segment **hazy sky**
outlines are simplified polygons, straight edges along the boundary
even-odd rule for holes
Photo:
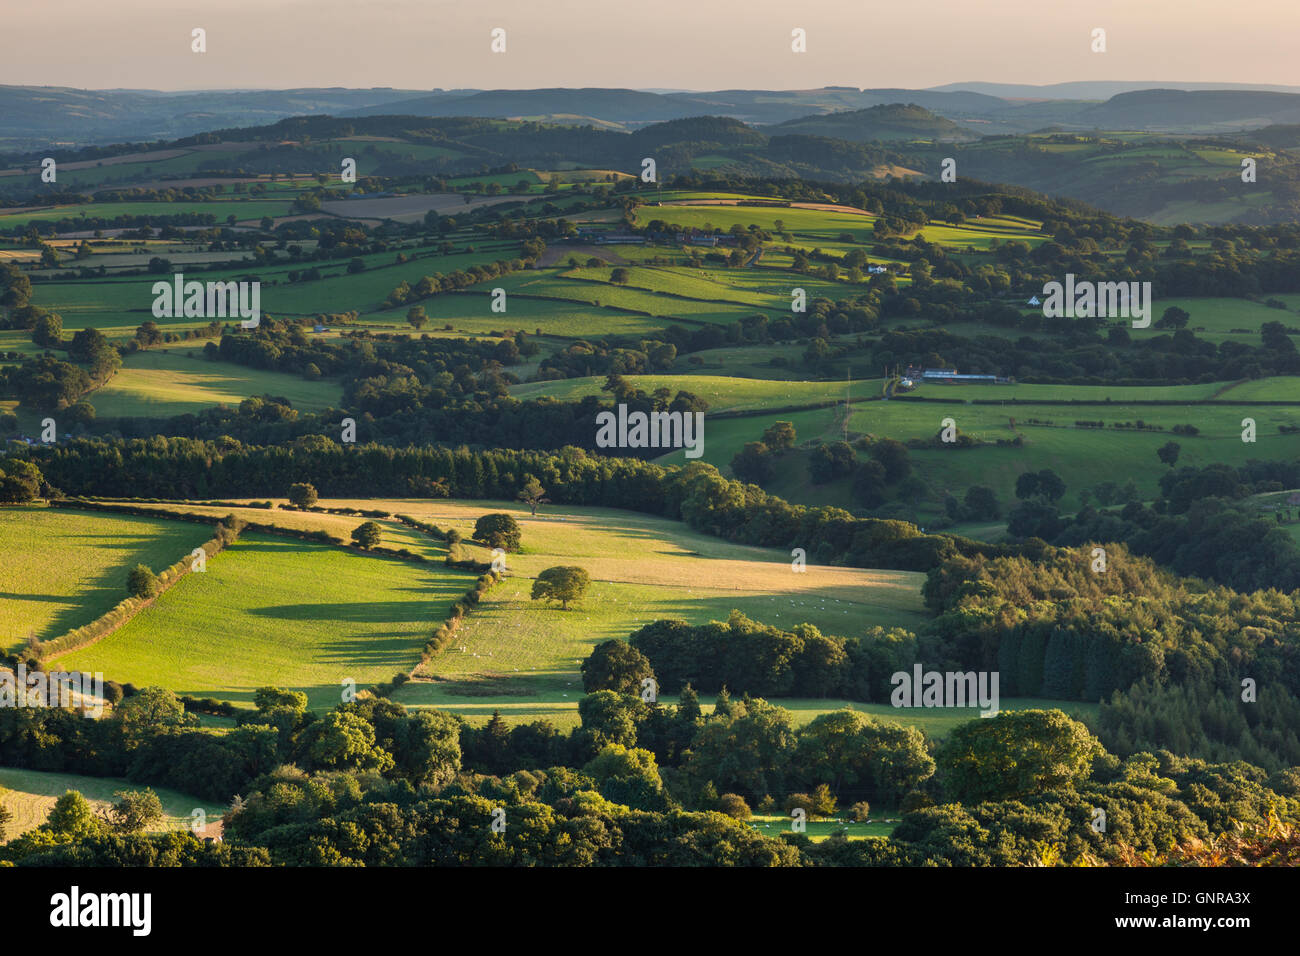
[[[161,89],[331,86],[412,88],[590,86],[687,89],[929,86],[972,80],[1040,84],[1079,80],[1152,80],[1300,85],[1295,46],[1300,29],[1299,0],[894,0],[368,0],[5,0],[0,15],[0,83],[101,88],[126,87]],[[494,26],[507,30],[507,52],[492,54],[489,35]],[[208,52],[189,52],[194,27],[207,29]],[[807,30],[807,54],[791,53],[791,29]],[[1107,30],[1107,53],[1090,52],[1091,30]]]

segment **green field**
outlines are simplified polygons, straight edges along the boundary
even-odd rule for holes
[[[45,822],[57,799],[70,789],[80,792],[96,810],[105,809],[116,801],[115,792],[125,790],[144,790],[148,786],[123,779],[5,768],[0,769],[0,803],[11,812],[12,818],[7,829],[8,838],[12,839]],[[157,831],[192,828],[192,810],[201,809],[205,812],[208,828],[220,827],[220,818],[228,808],[166,788],[148,787],[156,793],[162,803],[164,816],[152,829]]]
[[[660,375],[624,376],[629,384],[650,394],[664,387],[673,395],[685,389],[708,402],[710,412],[753,410],[843,401],[847,392],[852,398],[880,395],[884,380],[869,380],[846,383],[842,381],[780,381],[699,374],[695,375]],[[512,394],[523,401],[545,395],[565,401],[577,401],[592,394],[611,402],[610,393],[602,391],[605,377],[584,377],[557,381],[521,384],[510,389]]]
[[[512,314],[527,314],[529,296],[565,302],[580,308],[592,306],[641,314],[643,319],[658,319],[655,327],[664,327],[675,322],[729,324],[743,316],[766,310],[773,313],[790,311],[790,288],[803,284],[801,280],[792,280],[779,292],[765,295],[739,291],[727,285],[694,283],[690,287],[696,296],[685,293],[669,295],[638,286],[645,273],[661,267],[633,268],[634,280],[627,286],[614,285],[597,276],[605,271],[598,269],[565,270],[541,269],[500,277],[476,287],[483,291],[485,308],[489,289],[499,287],[507,290],[507,314],[498,318],[498,324]],[[587,330],[586,335],[597,339],[602,329],[598,326]],[[531,327],[525,318],[514,324],[526,328]]]
[[[108,679],[162,687],[197,696],[212,696],[248,706],[257,687],[275,685],[306,691],[313,707],[326,709],[341,702],[342,681],[351,678],[359,690],[414,666],[427,637],[473,580],[470,574],[398,560],[364,556],[332,547],[267,535],[249,534],[209,562],[205,574],[189,574],[142,613],[99,643],[57,658],[60,667],[103,672]]]
[[[733,608],[778,627],[810,621],[828,634],[855,635],[874,625],[916,627],[923,622],[919,573],[810,566],[796,575],[785,552],[742,546],[691,531],[679,523],[607,509],[547,507],[535,518],[515,506],[492,502],[330,500],[321,505],[390,510],[470,534],[477,516],[501,509],[515,514],[523,527],[524,550],[507,558],[510,574],[465,621],[450,649],[417,672],[417,680],[398,691],[397,699],[410,705],[443,707],[485,720],[497,706],[517,717],[541,713],[564,720],[582,694],[578,666],[596,642],[627,635],[640,625],[667,616],[698,622],[726,618]],[[258,686],[277,684],[306,690],[318,708],[338,701],[338,682],[351,675],[360,688],[414,666],[425,638],[472,576],[429,565],[365,557],[329,547],[247,532],[236,545],[209,561],[207,573],[188,575],[128,624],[96,645],[60,657],[59,666],[104,672],[108,679],[166,686],[178,692],[247,703]],[[345,516],[185,503],[144,507],[204,512],[219,517],[232,511],[250,520],[344,536],[363,519]],[[531,581],[541,569],[563,563],[588,567],[594,583],[587,599],[568,612],[529,601]],[[437,542],[386,519],[382,544],[440,555]],[[846,702],[789,702],[808,719]]]
[[[1229,406],[1138,406],[1115,404],[1103,406],[967,405],[934,405],[895,401],[856,406],[850,426],[854,433],[869,433],[901,439],[932,437],[939,432],[943,418],[951,417],[962,432],[985,441],[1014,438],[1018,431],[1024,438],[1024,446],[912,451],[913,466],[938,491],[962,492],[973,483],[993,487],[1005,504],[1012,500],[1015,479],[1024,471],[1051,468],[1064,477],[1069,488],[1062,507],[1077,506],[1077,492],[1105,481],[1134,479],[1145,498],[1154,496],[1158,480],[1169,468],[1157,458],[1156,449],[1172,440],[1182,447],[1178,465],[1202,466],[1218,462],[1241,466],[1250,458],[1292,458],[1300,454],[1300,435],[1281,435],[1278,426],[1300,424],[1300,407],[1286,406],[1236,408]],[[1254,445],[1241,442],[1242,420],[1247,415],[1257,422],[1257,440]],[[1163,426],[1162,432],[1113,428],[1114,423],[1140,421]],[[1171,433],[1175,424],[1196,426],[1201,434],[1191,437]],[[1074,428],[1075,420],[1100,420],[1108,423],[1105,429]],[[1051,426],[1030,424],[1030,418],[1053,422]]]
[[[486,261],[513,258],[518,250],[518,243],[477,242],[473,253],[459,251],[446,255],[423,253],[400,265],[392,252],[362,255],[367,270],[353,274],[346,273],[347,262],[304,263],[282,260],[261,267],[243,263],[227,268],[190,275],[204,282],[258,278],[261,282],[261,307],[264,314],[289,316],[380,309],[386,297],[402,280],[414,285],[424,275],[441,272],[445,274]],[[66,280],[34,284],[33,303],[62,314],[66,330],[95,327],[109,336],[130,335],[145,320],[152,320],[153,284],[160,279],[157,275]],[[305,270],[315,265],[324,274],[320,280],[289,282],[288,272]],[[208,320],[177,318],[158,322],[171,329],[205,325]]]
[[[789,421],[794,425],[798,442],[803,443],[811,440],[834,441],[842,438],[843,405],[812,409],[711,420],[706,412],[702,460],[728,471],[732,459],[746,443],[760,440],[764,431],[776,421]],[[685,464],[684,451],[673,451],[656,460],[666,464]]]
[[[1171,330],[1156,328],[1156,323],[1169,307],[1179,307],[1191,315],[1186,328],[1195,331],[1198,339],[1215,343],[1233,341],[1258,347],[1260,326],[1271,321],[1281,322],[1285,327],[1298,325],[1294,312],[1270,307],[1260,302],[1237,298],[1185,297],[1157,298],[1152,305],[1152,325],[1144,329],[1135,329],[1126,323],[1129,334],[1134,340],[1150,339],[1157,336],[1173,334]],[[1267,296],[1288,302],[1288,295]],[[1293,300],[1291,310],[1296,307]]]
[[[61,221],[83,217],[90,218],[111,219],[121,216],[144,216],[213,215],[219,223],[233,215],[239,220],[288,215],[290,200],[231,199],[218,201],[184,201],[166,202],[144,201],[108,202],[48,207],[27,212],[0,214],[0,228],[7,231],[37,221]]]
[[[873,242],[876,216],[868,213],[825,209],[744,205],[739,203],[753,202],[755,197],[732,195],[735,205],[650,205],[639,207],[636,212],[637,225],[646,225],[655,220],[662,220],[673,226],[727,232],[736,224],[746,228],[755,225],[770,233],[775,233],[778,219],[793,238],[793,243],[779,240],[777,244],[842,253],[855,246]],[[973,219],[959,226],[935,221],[918,231],[927,241],[960,249],[987,250],[992,239],[1002,242],[1012,239],[1036,246],[1049,238],[1040,232],[1038,223],[1009,217],[994,217],[987,219]],[[703,194],[683,194],[679,201],[712,198]],[[844,235],[851,237],[851,243],[840,239]]]
[[[552,299],[539,299],[508,295],[512,288],[508,276],[472,290],[454,294],[442,294],[420,302],[431,321],[422,332],[429,333],[450,324],[455,332],[482,335],[500,331],[521,329],[531,334],[540,329],[543,334],[568,338],[598,338],[602,335],[651,335],[671,324],[668,320],[638,315],[616,309]],[[411,331],[406,319],[409,306],[404,306],[367,315],[369,322],[390,324],[405,331]],[[507,287],[507,313],[491,312],[490,288]]]
[[[0,594],[0,645],[11,652],[32,636],[47,640],[90,622],[127,597],[126,573],[140,562],[159,572],[211,537],[211,530],[203,525],[158,519],[98,513],[57,511],[32,506],[0,508],[0,549],[4,571]]]
[[[891,822],[886,822],[882,811],[879,816],[859,824],[840,817],[806,820],[803,833],[813,842],[818,843],[841,831],[850,840],[874,838],[887,838],[896,827],[897,821],[891,817]],[[772,837],[783,831],[792,831],[791,817],[779,815],[754,815],[746,824],[767,836]]]
[[[948,491],[960,496],[972,483],[992,486],[1004,504],[1012,503],[1016,478],[1024,471],[1051,468],[1064,477],[1069,488],[1063,507],[1077,506],[1077,492],[1104,481],[1133,478],[1146,497],[1154,496],[1159,478],[1169,468],[1156,457],[1156,449],[1172,440],[1182,447],[1178,465],[1243,464],[1248,458],[1289,458],[1300,454],[1300,436],[1281,433],[1280,427],[1300,424],[1300,405],[1251,406],[1195,404],[1204,401],[1300,401],[1300,379],[1273,378],[1250,382],[1149,388],[1023,385],[921,386],[912,396],[943,401],[921,401],[911,397],[853,403],[848,426],[849,440],[864,436],[927,440],[937,436],[945,418],[952,418],[962,433],[991,444],[975,448],[914,449],[910,453],[915,472],[930,485],[929,499],[936,508]],[[703,460],[727,471],[732,458],[778,419],[793,422],[799,444],[843,438],[844,406],[837,406],[711,420],[706,412]],[[828,400],[843,397],[844,383],[805,383],[699,376],[629,376],[629,382],[662,384],[717,396],[710,410],[794,404],[784,396],[802,394],[811,398],[823,387]],[[776,476],[765,489],[798,502],[852,507],[845,488],[809,485],[799,450],[777,464]],[[598,381],[571,380],[518,386],[521,395],[553,390],[578,395],[600,393]],[[1241,442],[1242,418],[1254,418],[1258,436],[1254,445]],[[880,382],[866,381],[852,385],[854,399],[879,393]],[[667,464],[684,464],[684,451],[672,451],[657,460]],[[1120,429],[1115,425],[1140,421],[1160,430]],[[1192,424],[1200,431],[1196,436],[1177,435],[1172,428]],[[1105,421],[1105,429],[1079,428],[1075,421]],[[1189,404],[1157,405],[1131,404],[1135,401],[1185,401]],[[1023,437],[1022,447],[996,446],[996,441],[1013,439]],[[1034,404],[1049,400],[1072,404]]]
[[[395,698],[409,705],[442,707],[485,717],[495,705],[520,713],[549,713],[582,696],[578,667],[596,643],[611,638],[626,638],[636,627],[667,616],[698,622],[726,618],[733,608],[778,627],[810,621],[827,633],[852,636],[874,625],[916,627],[923,619],[919,590],[923,574],[810,566],[806,573],[793,573],[788,553],[733,544],[694,532],[675,522],[605,509],[548,507],[535,519],[516,507],[490,503],[423,501],[400,506],[419,519],[469,532],[476,517],[489,509],[514,512],[523,529],[523,552],[507,557],[509,576],[471,614],[446,652],[417,671],[418,680],[399,689]],[[589,569],[593,583],[587,599],[567,612],[530,601],[531,581],[540,570],[558,564],[575,564]]]
[[[107,385],[85,396],[101,418],[128,417],[165,417],[198,412],[220,403],[236,406],[247,396],[269,394],[288,398],[294,407],[303,411],[320,410],[341,405],[342,389],[338,383],[325,380],[308,381],[299,376],[255,369],[231,363],[208,360],[202,357],[201,344],[187,348],[138,352],[126,359],[121,369]]]
[[[133,506],[156,511],[163,516],[175,512],[209,515],[215,522],[232,513],[251,523],[273,524],[278,527],[295,531],[325,532],[338,539],[347,540],[358,525],[369,519],[357,516],[339,515],[290,509],[210,505],[186,501],[175,503],[137,503]],[[397,521],[389,519],[375,519],[381,529],[380,546],[395,549],[404,548],[431,558],[443,558],[446,552],[443,544]],[[356,502],[358,507],[374,510],[369,502]],[[278,504],[286,504],[285,499],[279,499]],[[405,505],[395,505],[400,512]],[[240,504],[245,499],[235,499]]]

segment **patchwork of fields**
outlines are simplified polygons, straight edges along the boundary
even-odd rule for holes
[[[782,628],[807,622],[830,634],[855,635],[872,626],[916,628],[923,622],[919,573],[817,567],[796,575],[787,556],[691,532],[675,522],[601,509],[548,508],[539,516],[499,503],[366,500],[326,501],[327,506],[392,510],[469,535],[479,514],[506,510],[521,522],[524,549],[508,558],[509,577],[470,615],[446,653],[415,669],[415,678],[393,696],[406,706],[450,710],[479,725],[498,711],[510,722],[545,718],[563,730],[577,725],[582,686],[579,665],[597,642],[625,636],[651,620],[669,616],[697,623],[726,618],[733,609]],[[254,689],[270,684],[306,691],[313,709],[336,705],[346,678],[362,688],[414,667],[425,637],[473,577],[464,572],[347,552],[338,548],[247,532],[239,542],[209,562],[206,573],[188,575],[122,628],[91,646],[58,657],[57,668],[101,671],[110,679],[250,705]],[[127,527],[156,536],[155,546],[208,533],[202,525],[104,514],[32,510],[0,512],[11,540],[20,530],[49,543],[50,552],[84,562],[101,549],[80,540],[90,531],[122,537]],[[834,699],[780,699],[798,726],[843,707],[943,735],[978,711],[934,709],[897,710],[889,706]],[[183,503],[140,507],[271,520],[282,527],[344,535],[361,520],[339,515]],[[530,583],[541,569],[561,562],[586,567],[594,579],[588,597],[568,612],[529,600]],[[397,522],[384,520],[382,544],[441,556],[441,545]],[[1035,699],[1005,699],[1004,710],[1060,705]],[[1083,718],[1095,713],[1095,705],[1066,705]],[[95,607],[87,602],[74,623],[86,623]],[[118,555],[117,573],[136,557]],[[67,584],[58,573],[46,572],[51,583]],[[706,713],[714,709],[711,695],[700,701]]]
[[[499,502],[327,501],[328,506],[391,510],[470,535],[476,518],[491,510],[515,514],[523,530],[524,549],[508,558],[509,575],[468,618],[448,651],[416,670],[416,680],[396,692],[403,704],[451,708],[476,721],[498,708],[513,718],[537,712],[569,723],[582,692],[578,665],[595,644],[665,616],[697,622],[726,618],[733,609],[778,627],[810,622],[829,634],[857,634],[874,625],[916,627],[922,620],[919,573],[808,566],[806,573],[794,574],[787,554],[729,543],[690,531],[675,522],[608,510],[547,507],[538,517]],[[205,573],[188,575],[122,628],[95,644],[57,658],[59,668],[102,671],[110,679],[248,704],[256,687],[273,684],[305,690],[314,708],[337,704],[342,681],[350,677],[362,688],[416,666],[424,640],[473,577],[465,572],[354,553],[323,545],[247,532],[240,541],[209,562]],[[62,549],[82,529],[137,527],[202,540],[208,534],[202,525],[92,513],[40,511],[6,512],[11,536],[19,524]],[[245,517],[295,529],[345,535],[362,520],[333,514],[183,504],[140,507]],[[559,562],[587,567],[595,582],[588,598],[569,612],[529,600],[530,584],[538,572]],[[384,521],[381,544],[441,556],[438,543],[393,521]],[[802,720],[840,705],[829,701],[790,701]],[[119,555],[115,573],[125,574],[127,561]]]
[[[1286,376],[1167,386],[998,384],[960,388],[930,385],[891,398],[867,347],[885,329],[946,327],[917,312],[883,321],[868,335],[821,329],[816,335],[848,356],[818,365],[807,358],[811,336],[748,344],[731,331],[741,319],[789,320],[792,289],[836,302],[872,287],[824,266],[857,252],[906,288],[909,263],[876,253],[873,212],[829,203],[758,204],[754,196],[667,190],[662,200],[633,208],[635,225],[772,235],[755,256],[728,265],[723,246],[552,243],[534,266],[421,299],[431,336],[501,336],[536,331],[543,353],[513,367],[515,399],[607,397],[604,373],[531,381],[545,355],[579,342],[655,340],[669,327],[718,331],[713,347],[677,355],[665,373],[624,376],[635,389],[693,392],[709,405],[703,460],[729,475],[732,458],[777,420],[794,424],[797,447],[777,462],[765,490],[801,504],[832,505],[860,514],[847,478],[811,485],[807,462],[817,445],[847,439],[931,440],[947,417],[982,446],[969,449],[913,448],[911,466],[922,487],[912,513],[922,521],[941,514],[944,498],[986,484],[1009,506],[1020,473],[1050,468],[1066,478],[1063,510],[1080,506],[1080,492],[1121,475],[1150,498],[1167,467],[1154,452],[1173,437],[1181,446],[1180,464],[1243,463],[1247,457],[1292,458],[1300,454],[1300,386]],[[524,549],[509,557],[509,576],[466,619],[447,652],[418,667],[421,646],[474,576],[444,568],[442,544],[393,520],[380,520],[380,543],[434,559],[418,565],[270,535],[247,534],[201,574],[188,575],[118,632],[58,660],[60,666],[103,671],[112,679],[249,704],[255,689],[272,683],[305,691],[316,710],[336,704],[345,678],[361,687],[415,670],[394,698],[410,706],[447,708],[478,724],[498,709],[512,721],[544,716],[563,728],[575,725],[581,662],[595,645],[665,616],[702,624],[738,610],[770,625],[814,624],[826,633],[855,636],[874,626],[924,626],[920,573],[817,566],[795,575],[786,553],[734,545],[665,520],[602,509],[549,506],[537,515],[501,502],[409,499],[321,503],[392,511],[471,535],[475,518],[488,511],[508,511],[523,527]],[[319,278],[294,276],[317,261],[283,254],[256,265],[245,248],[212,251],[182,239],[139,239],[92,247],[88,266],[115,270],[75,277],[59,268],[34,268],[33,303],[61,314],[65,333],[95,327],[120,344],[150,315],[152,275],[118,275],[164,255],[177,267],[221,264],[203,280],[261,278],[263,312],[277,319],[356,311],[358,330],[406,333],[408,304],[390,305],[396,286],[519,256],[519,241],[451,225],[440,239],[397,239],[388,248],[360,250],[353,261],[321,260]],[[165,520],[170,510],[228,515],[346,538],[361,518],[273,509],[182,503],[149,505],[158,519],[22,509],[0,511],[0,550],[18,556],[0,597],[1,638],[9,649],[85,624],[122,599],[126,571],[139,562],[159,570],[208,536],[205,526]],[[270,393],[305,413],[341,406],[344,383],[205,359],[201,342],[174,341],[129,354],[111,382],[85,396],[101,419],[162,419]],[[525,171],[453,178],[444,193],[326,201],[325,214],[413,223],[506,202],[562,202],[546,186],[602,181],[611,170]],[[40,219],[187,211],[245,222],[284,217],[311,181],[249,178],[266,192],[204,201],[102,203],[0,213],[0,230]],[[1290,323],[1300,295],[1279,294],[1274,302],[1182,296],[1157,303],[1189,311],[1188,328],[1209,343],[1256,341],[1265,322]],[[995,266],[997,245],[1013,240],[1034,248],[1049,239],[1036,219],[990,214],[958,222],[932,221],[904,238],[938,244],[965,263]],[[841,705],[943,734],[971,715],[937,711],[900,714],[888,706],[804,699],[783,701],[800,725]],[[557,563],[582,566],[594,581],[588,597],[569,612],[529,600],[536,575]],[[349,149],[395,167],[447,155],[443,148],[363,137],[320,145],[322,155]],[[132,173],[128,162],[67,171],[73,185],[111,184]],[[157,177],[197,172],[197,151],[141,160]],[[23,330],[3,330],[0,348],[9,364],[42,352]],[[622,212],[613,204],[572,214],[578,226],[616,228]],[[1010,333],[966,322],[948,328],[963,336]],[[994,521],[961,530],[995,541],[1004,527]],[[1244,414],[1259,424],[1255,446],[1240,441]],[[160,322],[168,333],[206,324],[178,318]],[[1130,333],[1138,343],[1170,334],[1155,327]],[[510,188],[523,179],[518,195],[486,196],[482,187]],[[508,294],[505,313],[490,308],[495,288]],[[38,415],[20,407],[21,427],[33,429]],[[1003,702],[1007,709],[1045,705],[1028,699]],[[1053,334],[1035,328],[1026,338],[1048,342]],[[32,258],[15,243],[0,254]],[[678,451],[659,461],[684,464]]]

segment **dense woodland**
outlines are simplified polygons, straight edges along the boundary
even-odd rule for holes
[[[1207,763],[1160,752],[1113,757],[1084,726],[1056,711],[1025,711],[969,723],[933,753],[919,732],[847,712],[831,713],[796,731],[788,713],[759,699],[721,699],[714,715],[704,718],[688,692],[676,708],[649,707],[634,696],[601,690],[582,699],[582,726],[565,739],[544,721],[507,728],[497,717],[481,731],[459,726],[455,716],[425,712],[414,716],[381,697],[343,705],[318,718],[300,694],[265,687],[237,730],[220,738],[202,734],[174,696],[155,687],[128,695],[106,721],[87,721],[68,711],[0,711],[0,756],[6,765],[55,770],[77,765],[155,785],[180,784],[201,795],[223,799],[239,791],[222,846],[206,845],[188,834],[116,833],[91,814],[64,813],[0,848],[0,858],[22,865],[814,865],[1039,865],[1047,863],[1123,863],[1140,854],[1189,852],[1205,839],[1223,840],[1240,821],[1260,845],[1287,845],[1268,821],[1296,816],[1300,782],[1294,769],[1269,774],[1244,762]],[[813,842],[795,833],[771,839],[741,824],[754,808],[805,806],[816,814],[847,802],[900,804],[909,812],[890,840]],[[1108,811],[1105,837],[1088,826],[1098,805]],[[504,834],[494,834],[489,822],[503,808],[510,823]]]

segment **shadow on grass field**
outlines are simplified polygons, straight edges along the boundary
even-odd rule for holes
[[[203,525],[136,516],[66,512],[35,506],[0,507],[0,556],[4,567],[0,595],[0,647],[13,650],[31,636],[45,640],[89,623],[127,597],[126,579],[129,569],[142,562],[158,572],[181,558],[212,535]]]
[[[344,681],[352,680],[359,690],[413,668],[428,637],[473,580],[473,575],[436,564],[422,564],[356,553],[337,548],[264,535],[248,534],[209,562],[205,573],[188,575],[124,627],[94,645],[59,657],[58,666],[105,673],[106,678],[143,686],[155,684],[181,693],[250,705],[256,688],[274,685],[306,692],[313,709],[331,708],[341,702]]]

